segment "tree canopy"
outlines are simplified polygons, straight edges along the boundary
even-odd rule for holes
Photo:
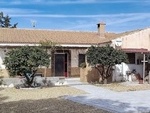
[[[48,49],[52,52],[54,52],[59,46],[59,50],[61,46],[58,44],[49,40],[43,40],[45,41],[40,41],[40,43],[41,47],[45,48],[47,52],[47,48]]]
[[[108,82],[106,81],[108,77],[110,77],[112,75],[111,71],[112,73],[112,68],[115,64],[119,64],[123,62],[127,62],[127,56],[123,51],[114,49],[115,48],[111,47],[109,45],[104,47],[99,47],[91,46],[88,50],[86,54],[87,56],[87,61],[89,64],[89,65],[93,66],[98,70],[99,74],[102,78],[102,82],[106,82],[104,83]]]
[[[24,46],[25,47],[21,47],[14,49],[13,49],[7,53],[6,52],[6,56],[4,62],[4,63],[10,74],[12,76],[20,75],[25,77],[27,80],[28,87],[29,85],[30,87],[33,82],[34,76],[35,78],[35,73],[36,73],[39,66],[44,66],[48,67],[50,63],[50,56],[44,49],[40,47],[36,47]]]
[[[2,11],[0,14],[0,27],[5,28],[16,28],[18,23],[16,23],[12,25],[11,22],[11,17],[7,16],[9,15],[4,16]]]

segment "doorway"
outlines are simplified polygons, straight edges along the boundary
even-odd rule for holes
[[[63,76],[67,77],[67,70],[68,72],[67,68],[68,64],[67,66],[67,61],[68,57],[67,59],[67,53],[56,53],[54,57],[55,57],[55,63],[53,64],[55,64],[54,68],[55,72],[55,76]]]

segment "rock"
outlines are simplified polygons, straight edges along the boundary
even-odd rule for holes
[[[0,87],[5,88],[9,87],[6,85],[4,85],[2,84]]]
[[[14,87],[14,84],[11,83],[8,87],[10,88]]]
[[[57,81],[55,84],[55,86],[67,85],[67,82],[65,81]]]
[[[67,81],[64,81],[63,85],[67,85],[68,84]]]
[[[134,82],[138,81],[136,75],[135,74],[131,74],[132,81]]]
[[[3,88],[6,86],[2,85],[0,86]]]
[[[7,88],[9,86],[5,85],[4,84],[4,88]]]
[[[57,82],[56,81],[55,86],[59,86],[60,84],[61,83]]]

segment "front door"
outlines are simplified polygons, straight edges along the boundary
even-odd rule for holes
[[[63,53],[58,53],[60,54],[55,54],[55,76],[66,76],[67,70],[67,54]]]

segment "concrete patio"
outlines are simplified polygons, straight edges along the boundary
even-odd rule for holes
[[[73,79],[69,78],[68,80],[67,78],[67,83],[72,87],[82,90],[88,93],[89,94],[85,94],[78,96],[66,96],[65,98],[76,102],[88,105],[93,106],[97,108],[101,108],[111,112],[118,113],[146,113],[150,112],[150,90],[137,91],[121,92],[116,92],[106,89],[99,87],[97,87],[92,85],[86,84],[80,82],[79,79]]]

